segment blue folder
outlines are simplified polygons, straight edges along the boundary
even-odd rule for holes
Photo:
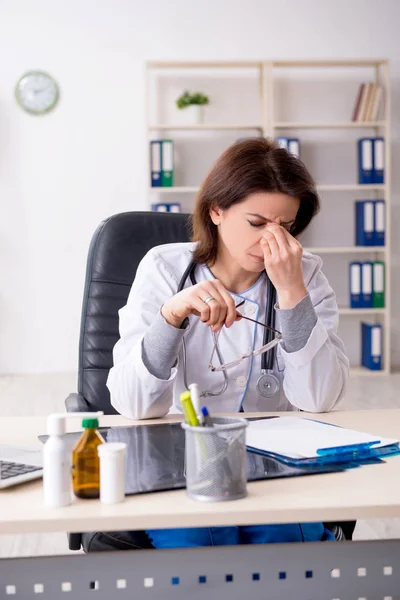
[[[379,324],[370,324],[362,322],[361,324],[362,330],[362,365],[368,369],[373,370],[382,370],[382,326]]]
[[[373,142],[374,138],[362,138],[358,140],[358,180],[360,184],[370,184],[374,183],[374,174],[373,151]]]
[[[161,166],[162,144],[162,140],[155,140],[150,142],[150,157],[151,179],[151,187],[162,187],[162,170]]]
[[[372,200],[359,200],[355,202],[355,240],[356,246],[373,246],[375,241],[374,228],[374,204]]]
[[[350,302],[350,307],[356,309],[362,307],[361,294],[361,263],[356,261],[350,263],[349,268],[349,280]]]
[[[362,308],[373,308],[373,288],[372,284],[373,278],[373,263],[370,261],[366,261],[361,264],[361,299],[360,303]]]
[[[384,176],[385,170],[384,166],[385,162],[385,143],[383,137],[376,137],[373,141],[373,183],[378,184],[384,184]]]
[[[361,299],[361,263],[356,261],[350,263],[349,268],[349,280],[350,302],[350,308],[361,308],[362,304]]]
[[[386,218],[385,211],[385,201],[381,199],[379,200],[374,200],[374,233],[373,246],[385,246],[385,222]]]

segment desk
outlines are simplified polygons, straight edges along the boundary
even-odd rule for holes
[[[0,533],[28,532],[117,530],[174,527],[346,520],[361,518],[400,517],[400,457],[391,457],[382,465],[371,465],[346,472],[250,483],[248,497],[240,501],[221,503],[201,503],[190,500],[182,490],[126,497],[125,502],[118,505],[106,506],[97,501],[76,500],[72,505],[57,509],[44,508],[41,482],[34,482],[0,492]],[[147,598],[183,598],[194,592],[193,578],[200,576],[199,565],[207,572],[207,581],[217,576],[216,570],[235,570],[235,581],[229,589],[236,594],[248,593],[247,585],[252,585],[252,598],[266,598],[265,591],[257,590],[250,575],[272,578],[271,597],[289,598],[295,593],[297,599],[302,598],[307,563],[321,574],[318,578],[312,576],[304,589],[304,597],[318,600],[350,597],[347,590],[354,590],[353,598],[400,598],[400,569],[392,567],[395,560],[400,564],[400,544],[394,541],[359,543],[321,543],[209,549],[161,551],[137,551],[103,556],[71,557],[39,559],[17,559],[0,561],[0,567],[9,580],[17,580],[23,570],[35,560],[35,573],[53,577],[49,561],[53,561],[55,572],[62,567],[61,560],[76,572],[76,585],[80,590],[79,598],[86,597],[88,568],[92,568],[92,583],[107,570],[107,578],[114,577],[112,589],[127,590],[131,587],[118,587],[118,573],[129,573],[131,579],[137,577]],[[400,437],[400,410],[373,410],[312,415],[301,412],[298,416],[319,418],[324,421],[387,437]],[[36,436],[45,432],[45,418],[3,418],[0,423],[0,443],[20,445],[33,449],[42,447]],[[105,416],[100,419],[100,426],[113,426],[139,423],[116,416]],[[144,575],[152,571],[163,581],[163,590],[147,584]],[[210,589],[195,583],[196,595],[220,598],[223,592],[217,585],[218,595],[210,595]],[[275,590],[277,573],[285,573],[289,564],[292,575]],[[137,568],[132,575],[128,556],[133,554]],[[77,422],[70,419],[68,425],[70,431],[76,430]],[[331,568],[339,569],[340,577],[331,578]],[[365,571],[365,575],[354,574],[357,565]],[[98,589],[110,594],[111,588],[104,586]],[[171,584],[174,571],[179,583]],[[59,596],[51,585],[52,599]],[[177,416],[168,416],[167,420],[178,420]],[[97,594],[97,600],[108,597]],[[165,420],[147,421],[156,424]],[[385,586],[383,596],[380,584]],[[27,598],[31,595],[13,596]],[[19,590],[26,589],[19,583]],[[82,575],[82,563],[86,569]]]
[[[354,520],[358,518],[381,518],[400,517],[400,457],[392,457],[384,465],[372,465],[345,472],[251,483],[248,487],[248,497],[240,501],[220,503],[201,503],[189,499],[184,490],[132,496],[128,496],[123,504],[106,506],[97,501],[75,500],[71,506],[50,510],[44,506],[41,480],[0,492],[0,533],[30,532],[118,530],[171,527],[233,525],[267,523],[283,523],[317,521]],[[387,437],[400,437],[400,410],[335,412],[318,416],[324,421]],[[36,436],[46,431],[45,417],[25,418],[3,418],[0,423],[0,442],[35,448],[42,447]],[[105,416],[100,419],[100,426],[113,426],[140,423],[117,416]],[[77,430],[78,421],[70,419],[68,423],[69,431]],[[165,420],[147,421],[156,424]],[[177,421],[177,417],[169,416],[168,419]],[[305,413],[299,413],[304,417],[311,416]],[[291,413],[281,413],[285,416]]]

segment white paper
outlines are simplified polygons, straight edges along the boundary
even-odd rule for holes
[[[278,418],[250,421],[246,431],[246,445],[256,449],[277,454],[295,459],[314,458],[318,457],[317,450],[349,445],[379,441],[375,448],[399,442],[398,440],[381,437],[343,428],[333,426],[317,421],[296,417],[278,417]]]

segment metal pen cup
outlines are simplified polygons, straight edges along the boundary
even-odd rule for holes
[[[185,431],[185,467],[187,494],[191,499],[204,501],[226,501],[240,499],[247,496],[246,445],[246,438],[245,434],[248,421],[241,418],[229,417],[213,417],[213,427],[195,427],[183,422],[182,426]]]

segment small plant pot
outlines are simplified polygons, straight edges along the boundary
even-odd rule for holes
[[[197,104],[195,105],[191,105],[182,109],[179,109],[179,120],[180,124],[187,125],[198,125],[203,124],[204,120],[204,106]]]

